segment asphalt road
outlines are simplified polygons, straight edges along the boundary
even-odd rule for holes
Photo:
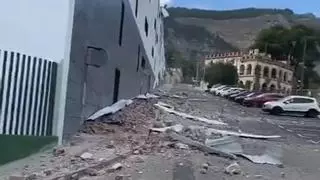
[[[252,180],[258,179],[269,180],[278,180],[282,179],[293,180],[319,180],[320,174],[320,120],[316,119],[293,116],[273,116],[262,112],[260,109],[244,107],[220,97],[216,97],[209,94],[202,93],[194,89],[187,85],[179,85],[169,89],[171,94],[179,94],[183,93],[188,94],[188,99],[167,98],[165,102],[173,105],[176,109],[187,113],[212,119],[219,119],[229,124],[228,129],[241,132],[252,133],[264,135],[280,135],[281,138],[274,140],[266,140],[258,143],[281,148],[283,152],[281,159],[283,166],[279,166],[262,164],[255,164],[245,159],[237,159],[242,171],[241,175],[228,175],[224,173],[225,167],[234,162],[228,159],[212,155],[206,155],[205,153],[195,150],[169,150],[170,152],[153,154],[144,156],[144,163],[138,163],[125,161],[130,168],[123,169],[120,173],[125,174],[129,174],[133,180]],[[204,173],[200,172],[204,163],[209,163],[209,169]],[[110,176],[108,179],[115,178]]]

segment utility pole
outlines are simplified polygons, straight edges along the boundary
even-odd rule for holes
[[[304,79],[305,65],[305,60],[307,45],[307,40],[305,37],[304,41],[303,54],[302,58],[302,62],[301,77],[301,91],[304,87]]]

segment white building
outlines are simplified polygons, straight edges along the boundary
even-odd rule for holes
[[[237,67],[239,78],[239,83],[244,85],[248,90],[254,90],[275,91],[290,94],[292,90],[293,68],[285,61],[280,61],[272,60],[270,55],[266,55],[265,53],[260,53],[258,49],[254,49],[256,50],[251,50],[247,53],[235,52],[230,53],[218,54],[206,56],[205,61],[206,66],[210,65],[210,63],[230,63]]]

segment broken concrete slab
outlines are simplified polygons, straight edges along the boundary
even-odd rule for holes
[[[215,139],[206,139],[205,144],[206,145],[210,147],[214,147],[214,148],[224,152],[234,154],[238,153],[242,153],[243,151],[240,143],[238,143],[234,137],[226,136],[221,138]]]
[[[266,146],[264,148],[268,148],[266,150],[262,150],[263,148],[257,148],[258,145],[254,142],[255,146],[250,149],[246,148],[245,150],[243,147],[244,145],[240,143],[239,139],[235,137],[231,136],[227,136],[217,139],[208,139],[204,142],[207,146],[212,147],[223,152],[233,154],[247,159],[254,163],[261,164],[265,164],[278,165],[282,164],[281,160],[281,150]],[[252,154],[252,151],[256,152],[254,153],[256,154]]]
[[[276,135],[269,135],[271,136],[265,135],[259,135],[247,133],[240,133],[231,131],[223,130],[213,129],[211,128],[206,130],[208,131],[206,132],[209,137],[211,134],[215,134],[228,135],[241,137],[245,138],[262,139],[272,139],[279,138],[282,136]]]
[[[175,146],[176,148],[181,149],[189,149],[189,146],[185,144],[181,143],[176,143]]]
[[[268,154],[258,155],[249,155],[245,154],[241,153],[243,154],[238,154],[238,156],[241,156],[253,162],[253,163],[262,164],[281,165],[283,163],[278,159]]]
[[[178,133],[179,133],[183,130],[184,126],[180,124],[175,124],[177,125],[167,127],[159,128],[150,128],[151,131],[160,132],[165,132],[169,130],[172,130]]]
[[[211,147],[209,147],[199,142],[195,141],[183,136],[173,132],[169,132],[168,135],[171,139],[175,140],[188,145],[191,146],[195,147],[202,151],[210,154],[214,154],[219,155],[219,156],[228,158],[232,159],[236,159],[238,158],[234,155],[226,152],[221,151]]]
[[[113,114],[118,111],[131,104],[132,102],[133,104],[133,100],[127,100],[124,99],[120,100],[114,104],[110,106],[108,106],[98,111],[89,117],[88,120],[94,120],[106,115],[111,114]]]
[[[135,97],[137,99],[152,99],[159,98],[159,96],[152,94],[146,93],[148,94],[142,94]]]
[[[93,154],[86,152],[84,153],[79,157],[83,160],[86,160],[93,159]]]
[[[231,164],[225,168],[225,173],[231,175],[237,175],[242,173],[242,171],[240,165],[236,162],[235,162]]]
[[[166,103],[162,102],[159,101],[157,104],[157,105],[165,107],[170,109],[174,109],[174,106],[170,105]]]
[[[220,121],[207,119],[208,118],[194,116],[186,113],[180,112],[177,111],[172,108],[169,108],[165,106],[163,106],[163,103],[158,103],[154,105],[161,110],[162,110],[169,113],[174,114],[178,116],[180,116],[186,119],[189,119],[202,122],[213,125],[227,125],[227,124]]]
[[[122,168],[124,166],[120,163],[115,163],[117,164],[112,165],[111,169],[114,170],[118,170]]]

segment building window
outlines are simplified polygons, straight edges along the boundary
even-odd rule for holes
[[[269,77],[269,69],[266,65],[266,67],[264,67],[263,72],[263,77]]]
[[[137,56],[137,63],[136,70],[138,73],[140,62],[140,55],[141,51],[141,47],[139,44],[138,49],[138,56],[137,54],[138,58]]]
[[[89,46],[87,47],[86,60],[86,65],[88,65],[96,67],[100,67],[107,63],[108,59],[108,55],[107,51],[101,48]]]
[[[125,9],[125,5],[122,1],[121,8],[121,17],[120,24],[119,39],[119,46],[122,46],[122,42],[123,30],[124,19]]]
[[[256,76],[260,76],[261,74],[261,66],[260,65],[256,65],[255,70],[255,74]]]
[[[271,77],[275,79],[277,78],[277,72],[275,68],[273,68],[271,72]]]
[[[152,47],[151,54],[153,58],[154,56],[154,47]]]
[[[284,76],[283,79],[286,83],[287,79],[287,72],[284,72]]]
[[[240,73],[238,74],[243,75],[244,75],[245,67],[246,66],[242,65],[240,67]]]
[[[148,36],[149,26],[148,21],[146,16],[145,19],[145,33],[148,38]]]
[[[144,57],[142,57],[141,64],[141,68],[144,69],[145,69],[146,63],[146,61]]]
[[[156,31],[155,36],[155,42],[157,45],[158,41],[158,33]]]
[[[279,73],[279,77],[282,82],[282,71],[280,69]]]
[[[252,65],[250,63],[247,68],[247,73],[245,74],[250,75],[251,75],[252,71]]]
[[[136,18],[138,15],[139,1],[140,0],[136,0],[135,13]]]

